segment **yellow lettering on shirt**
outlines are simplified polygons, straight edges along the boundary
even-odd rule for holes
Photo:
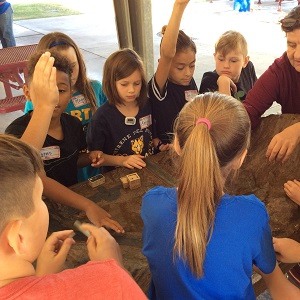
[[[71,115],[77,117],[81,122],[82,120],[81,115],[81,111],[79,110],[72,110],[71,113]]]
[[[84,116],[85,120],[89,120],[90,116],[89,113],[91,110],[91,108],[84,108],[85,109],[82,109],[83,114],[84,112]]]

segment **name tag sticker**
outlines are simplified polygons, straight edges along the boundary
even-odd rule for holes
[[[140,127],[142,129],[149,127],[152,123],[152,118],[151,114],[148,115],[139,119]]]
[[[81,94],[79,95],[71,97],[73,98],[71,99],[75,107],[77,108],[84,105],[88,104],[88,102],[85,98],[84,95]]]
[[[53,159],[60,158],[60,147],[58,146],[49,146],[51,147],[46,147],[42,148],[40,152],[40,157],[41,155],[42,160],[49,160]]]
[[[185,91],[185,100],[187,101],[191,101],[198,95],[198,91],[196,90],[189,90]]]

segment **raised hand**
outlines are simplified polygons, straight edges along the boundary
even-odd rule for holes
[[[59,94],[56,82],[56,69],[57,68],[53,67],[54,62],[54,58],[50,56],[50,52],[45,52],[40,58],[35,67],[33,77],[30,83],[30,97],[32,102],[35,109],[39,108],[39,106],[46,107],[44,106],[49,106],[54,108],[58,103],[59,99]]]

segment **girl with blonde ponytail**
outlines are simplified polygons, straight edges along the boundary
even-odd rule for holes
[[[241,103],[230,96],[214,93],[207,93],[198,96],[183,107],[174,125],[174,149],[178,155],[178,188],[157,187],[147,192],[143,199],[141,215],[144,222],[143,241],[143,252],[148,260],[152,277],[149,293],[150,299],[255,299],[251,279],[253,263],[265,273],[270,273],[275,269],[276,261],[268,215],[264,204],[253,195],[243,196],[232,196],[224,193],[225,180],[230,172],[239,169],[247,153],[250,139],[250,121],[246,111]]]

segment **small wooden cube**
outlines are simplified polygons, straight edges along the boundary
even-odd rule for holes
[[[126,176],[122,177],[120,179],[122,183],[122,185],[124,189],[129,188],[129,184],[128,180]]]
[[[100,174],[97,175],[92,177],[88,179],[88,184],[93,188],[94,188],[100,185],[105,183],[105,179],[104,175]]]
[[[131,190],[134,189],[141,187],[141,181],[139,175],[137,173],[133,173],[131,174],[130,174],[126,176],[128,181],[129,187]]]

